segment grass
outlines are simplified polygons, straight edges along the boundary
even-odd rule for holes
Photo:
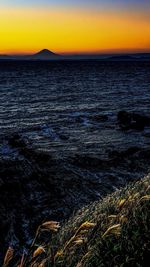
[[[147,177],[135,183],[129,184],[127,187],[112,194],[100,201],[95,202],[90,205],[85,207],[80,210],[65,223],[64,226],[60,227],[59,223],[51,221],[41,224],[37,229],[35,237],[27,254],[28,255],[23,254],[19,261],[13,261],[15,258],[15,253],[12,248],[8,248],[4,261],[4,267],[12,266],[19,267],[112,267],[137,267],[142,267],[149,266],[150,242],[150,174]],[[49,241],[45,242],[45,235],[49,235]]]

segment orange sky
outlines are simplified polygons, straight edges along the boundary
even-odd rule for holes
[[[0,54],[4,54],[32,53],[45,48],[49,49],[57,53],[96,53],[116,51],[120,52],[123,51],[150,51],[150,16],[145,13],[135,12],[132,10],[127,12],[119,10],[91,10],[77,9],[69,7],[67,8],[43,8],[39,7],[35,8],[31,7],[17,8],[0,7]]]

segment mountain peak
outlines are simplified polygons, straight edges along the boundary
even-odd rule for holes
[[[56,54],[51,51],[47,49],[42,49],[42,50],[35,54],[49,54],[47,55],[51,54],[55,55]]]
[[[33,55],[32,54],[32,58],[37,59],[50,59],[54,57],[59,56],[59,55],[54,53],[51,51],[47,49],[42,49],[42,50]]]
[[[47,49],[43,49],[39,52],[51,52],[51,51]]]

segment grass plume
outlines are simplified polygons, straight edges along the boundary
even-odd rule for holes
[[[150,174],[147,177],[135,183],[127,185],[129,186],[112,194],[103,199],[83,208],[73,216],[60,228],[60,224],[55,221],[50,221],[42,223],[37,230],[29,252],[26,256],[23,255],[20,261],[12,266],[17,267],[102,267],[108,267],[112,266],[119,267],[146,267],[146,261],[147,261],[150,249],[150,192]],[[14,254],[13,248],[8,248],[4,260],[3,267],[9,267]],[[41,241],[41,234],[43,231],[51,233],[50,243],[44,245],[44,240]]]
[[[8,267],[11,260],[12,260],[14,253],[14,251],[12,247],[9,247],[7,250],[4,258],[3,267]]]

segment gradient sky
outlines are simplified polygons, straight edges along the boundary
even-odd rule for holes
[[[61,54],[68,53],[91,53],[124,52],[150,52],[150,0],[67,0],[0,0],[0,54],[16,54],[20,53],[24,54],[28,53],[32,53],[45,48]]]

